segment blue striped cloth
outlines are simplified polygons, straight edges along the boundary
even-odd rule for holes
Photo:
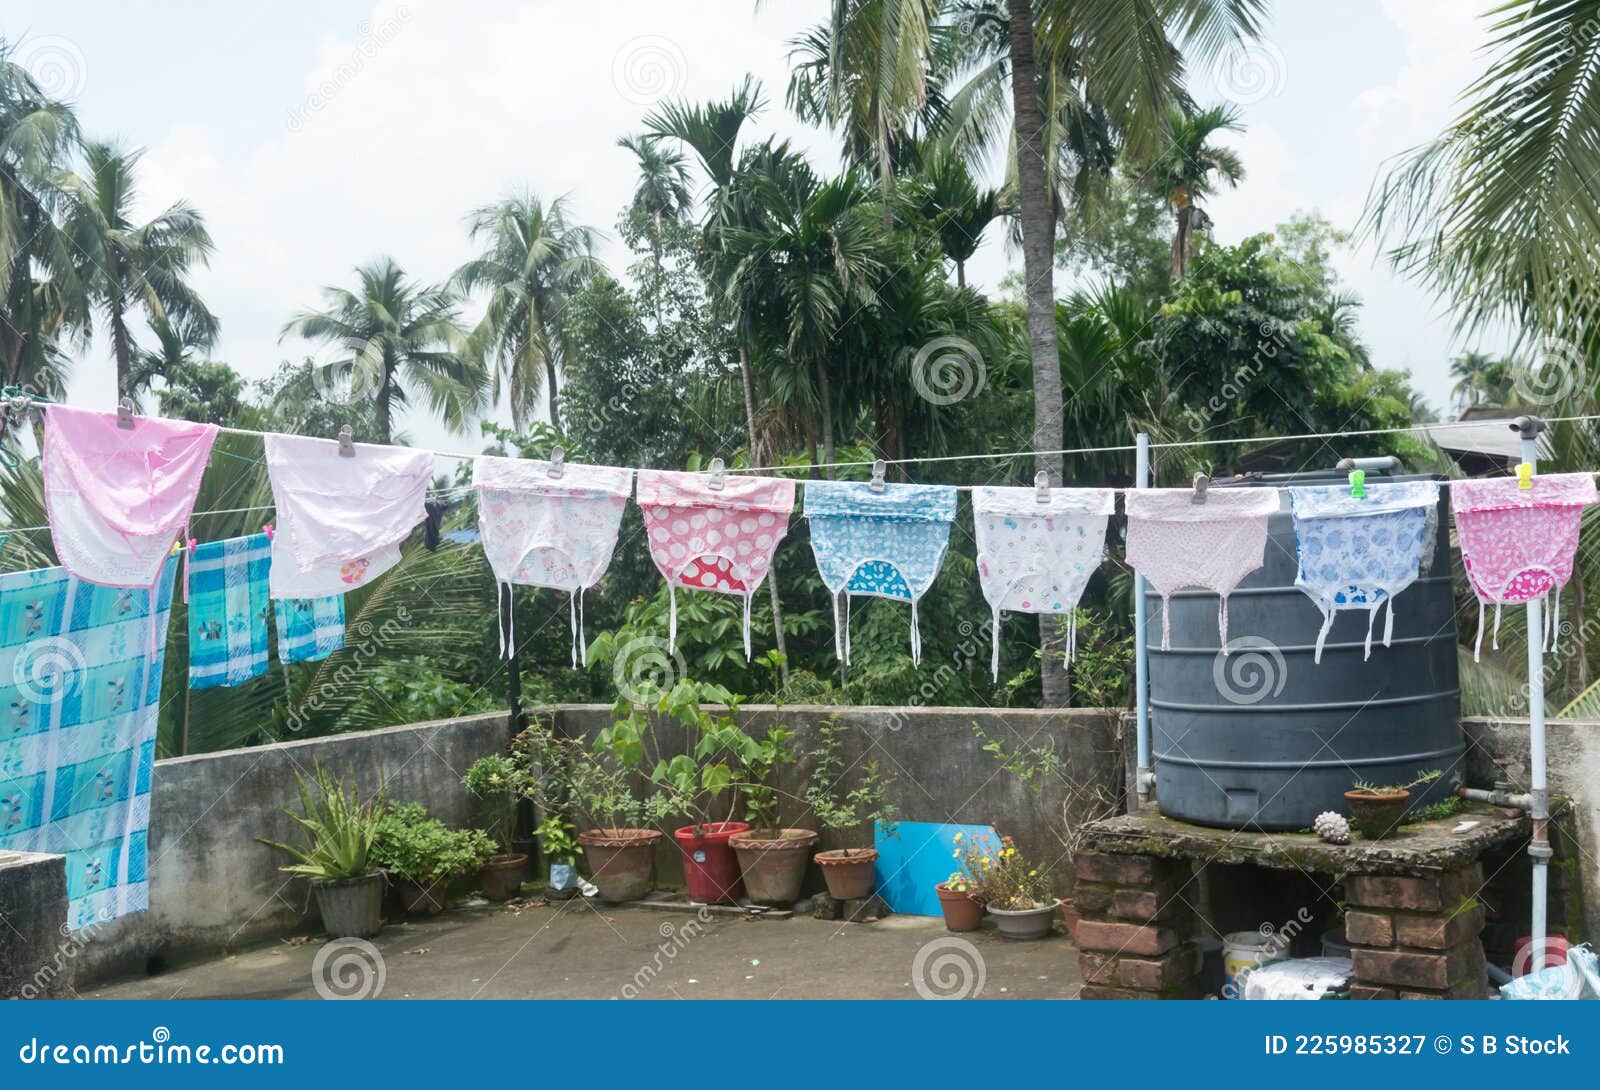
[[[189,685],[193,689],[238,685],[265,673],[269,662],[267,621],[270,538],[265,534],[198,544],[189,559]]]
[[[285,664],[323,659],[344,647],[344,602],[342,594],[313,599],[274,599],[274,610],[277,629],[279,659]]]

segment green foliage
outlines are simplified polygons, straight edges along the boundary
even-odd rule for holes
[[[833,716],[819,724],[816,746],[808,755],[810,777],[803,797],[819,824],[828,829],[852,835],[864,826],[882,825],[885,835],[893,835],[899,808],[886,798],[886,786],[876,761],[847,764],[845,750],[847,729]]]
[[[581,853],[581,848],[576,838],[577,830],[563,814],[553,812],[546,815],[534,831],[549,862],[574,865]]]
[[[306,845],[294,845],[263,839],[259,842],[284,850],[296,862],[280,869],[286,872],[318,880],[338,880],[359,877],[373,872],[375,867],[382,865],[377,856],[377,845],[383,825],[389,816],[382,795],[370,802],[362,802],[355,787],[335,778],[320,765],[315,768],[316,796],[297,771],[296,777],[302,810],[299,814],[285,811],[307,834]]]
[[[427,887],[475,872],[495,853],[496,845],[489,835],[481,829],[453,830],[437,819],[430,817],[420,804],[407,804],[390,809],[378,824],[372,859],[375,864],[384,868],[392,878],[406,879]]]
[[[1361,791],[1380,796],[1390,796],[1402,794],[1413,788],[1434,782],[1442,776],[1442,770],[1435,769],[1427,771],[1419,771],[1417,777],[1406,783],[1390,785],[1378,785],[1359,779],[1353,781],[1352,786],[1354,790]]]
[[[471,765],[463,777],[463,784],[474,797],[491,804],[493,808],[490,824],[486,830],[502,849],[509,851],[511,824],[515,818],[513,804],[524,795],[526,774],[508,755],[494,754],[480,758]]]

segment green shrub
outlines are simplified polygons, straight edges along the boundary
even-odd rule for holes
[[[496,850],[494,840],[481,829],[454,830],[432,817],[418,804],[409,804],[390,809],[379,824],[373,853],[376,864],[385,868],[393,878],[407,879],[425,887],[478,871]]]

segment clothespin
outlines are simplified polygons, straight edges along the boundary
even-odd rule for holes
[[[1207,500],[1208,489],[1211,479],[1207,474],[1198,472],[1193,475],[1193,493],[1191,497],[1191,503],[1197,505],[1204,505]]]
[[[882,458],[874,461],[872,468],[872,477],[868,487],[875,492],[883,492],[885,488],[886,463]]]
[[[191,537],[187,539],[187,550],[191,556],[195,553],[198,543],[196,538]]]
[[[339,452],[340,457],[355,457],[355,451],[353,443],[353,431],[349,424],[341,426],[338,435]]]
[[[1517,487],[1519,491],[1527,491],[1532,489],[1532,479],[1534,471],[1533,464],[1526,462],[1521,462],[1514,468],[1518,482]]]
[[[1034,480],[1036,503],[1047,504],[1050,500],[1050,488],[1048,472],[1041,470],[1036,473]]]
[[[134,408],[131,397],[124,397],[120,399],[117,411],[117,425],[120,429],[132,430],[134,426],[133,416]]]
[[[549,478],[561,478],[564,474],[565,459],[566,453],[563,446],[555,445],[552,449],[549,462],[548,474]]]
[[[1353,498],[1365,498],[1365,471],[1358,469],[1349,472],[1350,493]]]
[[[270,542],[272,540],[275,532],[275,525],[271,523],[262,524],[262,531],[268,538]]]
[[[722,491],[725,485],[725,464],[722,458],[718,457],[712,459],[709,472],[708,487],[716,491]]]

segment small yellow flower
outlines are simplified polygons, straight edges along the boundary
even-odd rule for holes
[[[963,838],[963,834],[958,832],[959,833],[954,834],[953,841],[957,843],[961,842]]]

